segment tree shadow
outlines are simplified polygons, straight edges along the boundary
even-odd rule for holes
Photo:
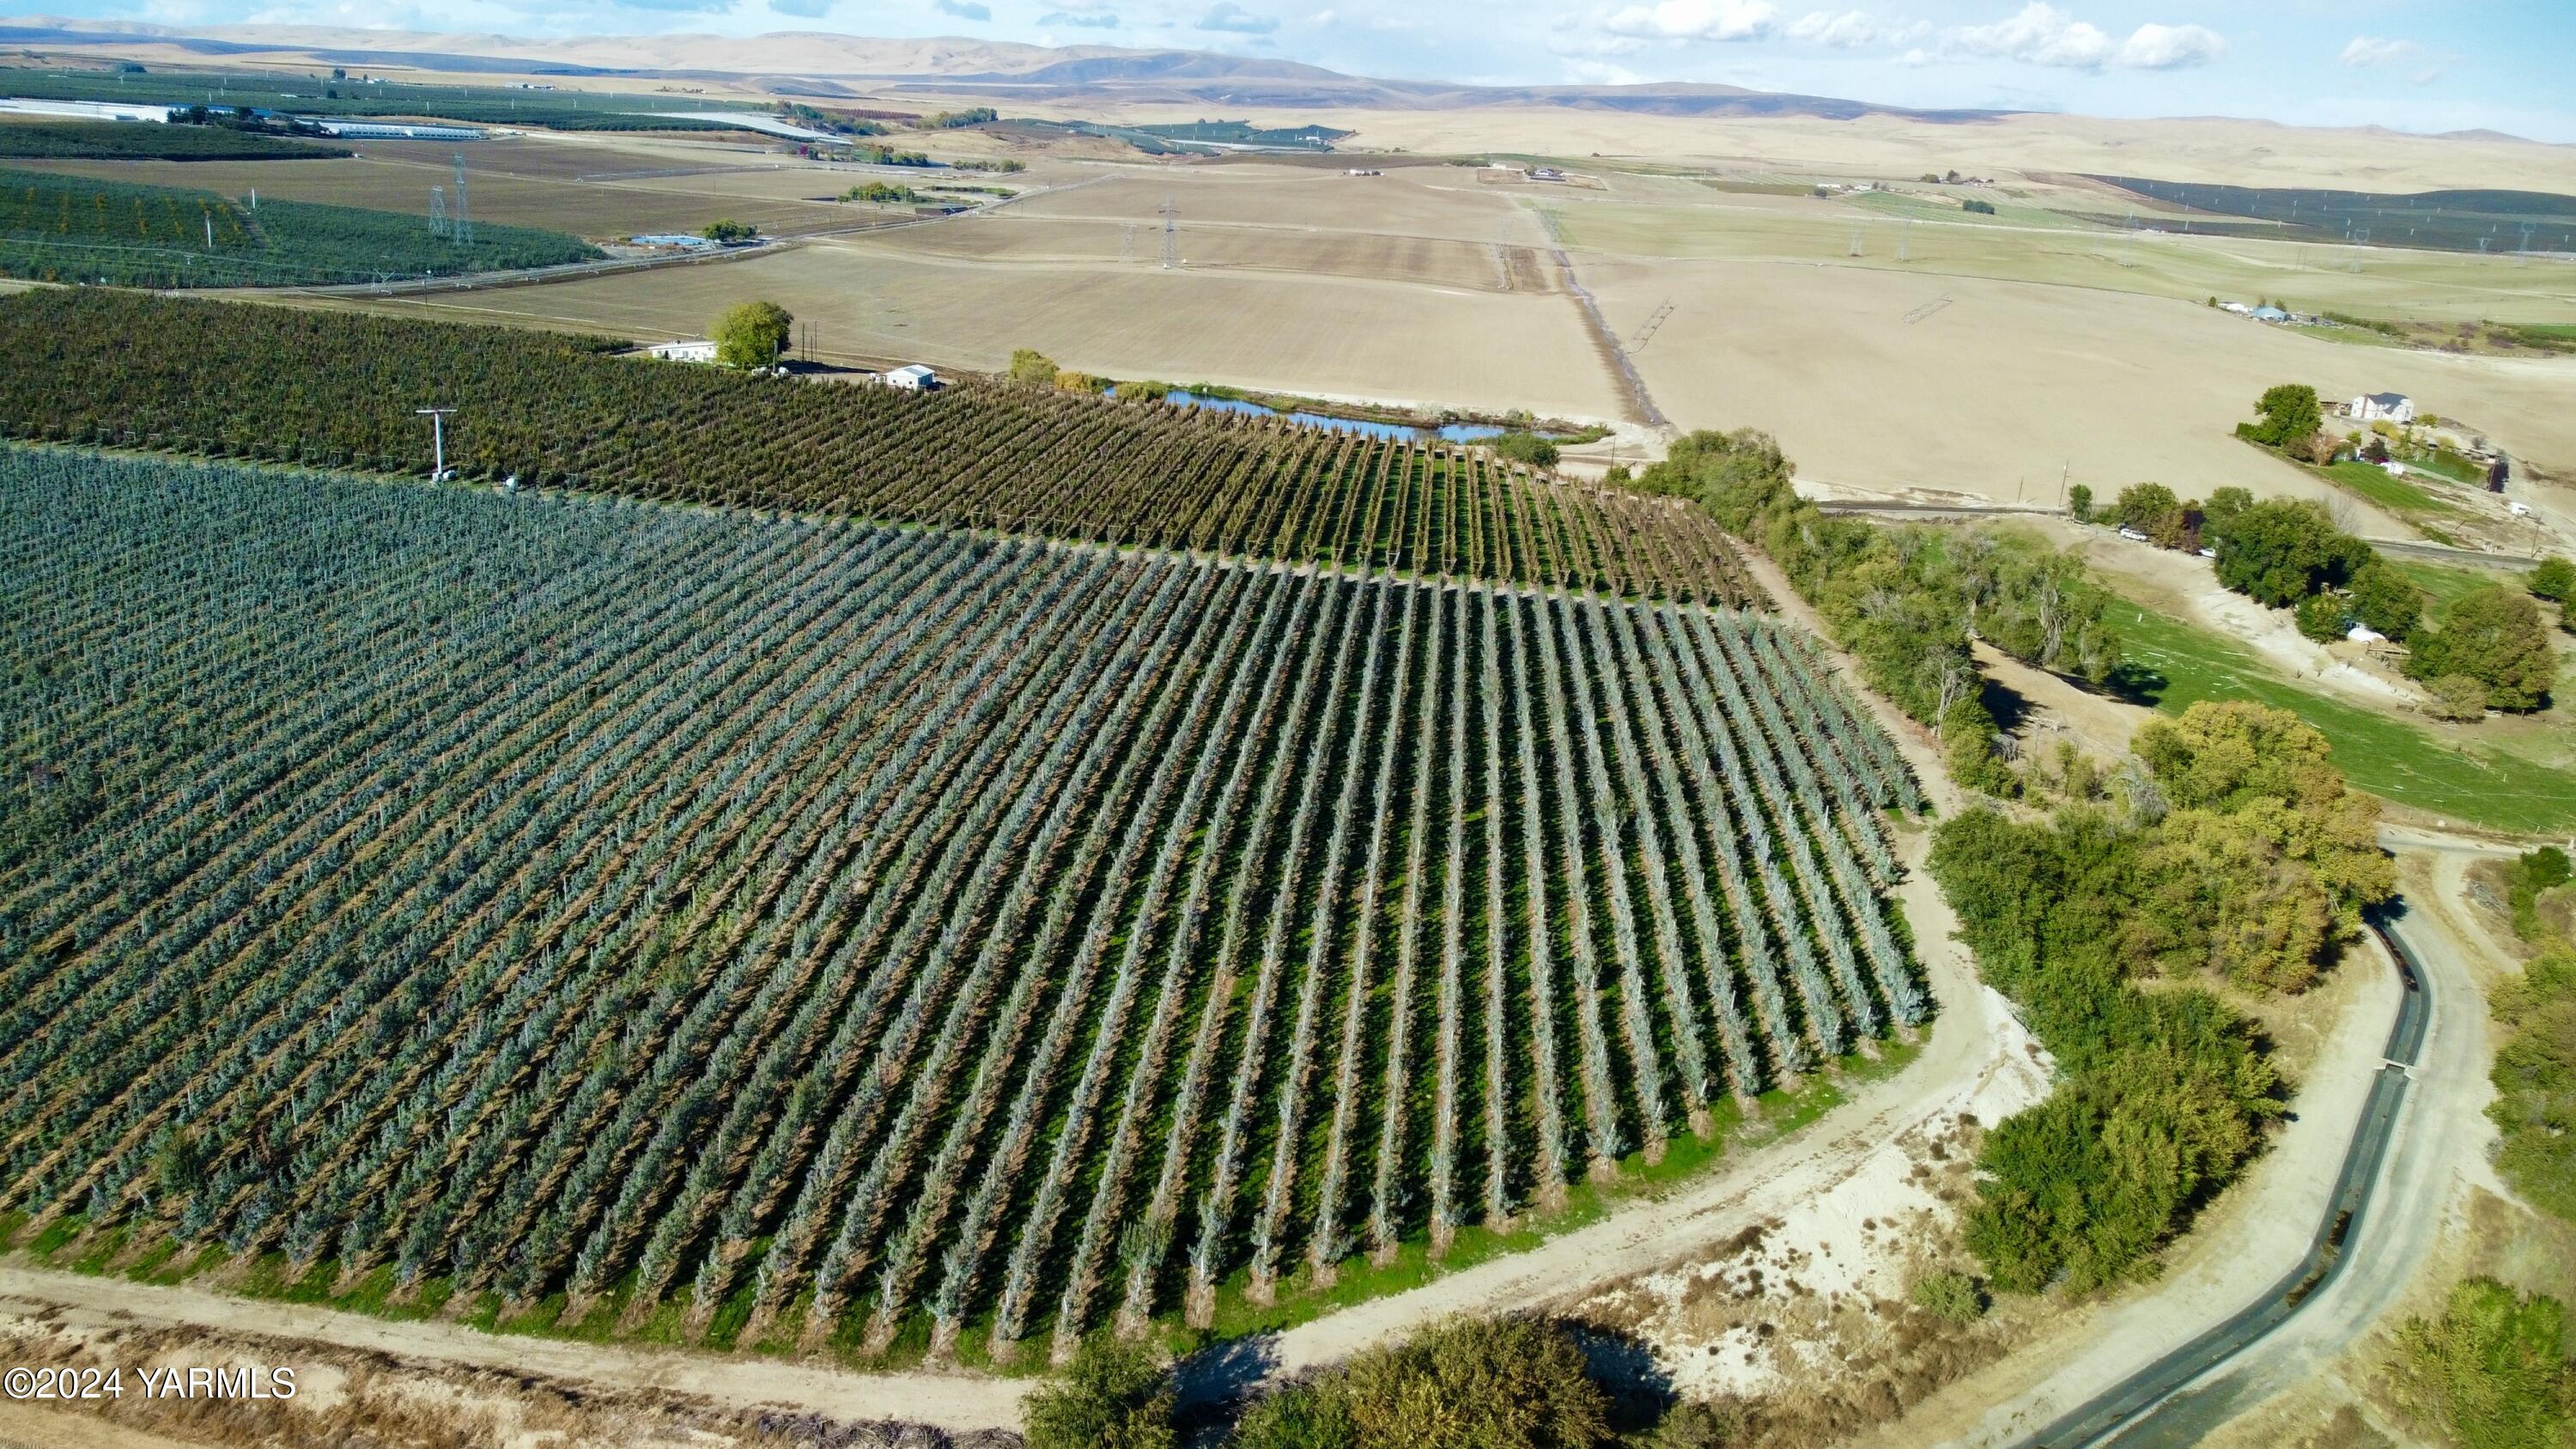
[[[1993,720],[1998,733],[2017,734],[2030,710],[2030,704],[2025,696],[1991,677],[1981,673],[1980,700]]]
[[[1185,1406],[1223,1406],[1242,1398],[1276,1370],[1279,1362],[1278,1335],[1274,1330],[1222,1341],[1183,1358],[1173,1366],[1176,1397]]]
[[[1614,1431],[1628,1435],[1652,1429],[1680,1400],[1669,1371],[1659,1361],[1652,1346],[1628,1330],[1570,1319],[1562,1325],[1586,1357],[1588,1373],[1609,1400],[1609,1421]]]
[[[2152,708],[2158,706],[2171,682],[2155,669],[2132,660],[2124,660],[2111,673],[2101,686],[2105,692],[2126,702]]]

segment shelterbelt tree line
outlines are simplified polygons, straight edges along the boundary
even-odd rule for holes
[[[1582,484],[1512,465],[1477,447],[1427,447],[1261,419],[968,379],[931,394],[608,357],[604,339],[236,302],[194,301],[88,288],[40,290],[0,299],[0,344],[13,363],[0,377],[0,430],[8,436],[419,475],[431,469],[431,438],[417,407],[451,407],[446,458],[462,475],[650,499],[975,527],[1091,541],[1734,604],[1758,601],[1717,526],[1686,502]]]
[[[1328,557],[1237,558],[552,492],[536,497],[52,448],[0,450],[8,772],[0,793],[0,1210],[129,1245],[215,1245],[411,1295],[483,1294],[721,1341],[1006,1353],[1319,1282],[1363,1256],[1548,1209],[1570,1183],[1709,1127],[1731,1102],[1793,1081],[1930,1011],[1885,891],[1897,872],[1882,814],[1918,803],[1891,744],[1827,678],[1803,635],[1730,607],[1396,572],[1439,490],[1373,486]],[[1679,531],[1627,556],[1681,558]]]

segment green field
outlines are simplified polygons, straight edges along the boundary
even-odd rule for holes
[[[2157,677],[2143,682],[2136,693],[2162,711],[2176,714],[2200,699],[2249,699],[2294,712],[2326,736],[2340,765],[2354,786],[2439,818],[2520,833],[2556,833],[2576,826],[2576,772],[2513,758],[2485,748],[2451,746],[2419,726],[2300,688],[2267,671],[2252,656],[2217,635],[2134,605],[2115,619],[2128,658]]]
[[[263,132],[211,126],[78,121],[0,122],[0,156],[59,159],[152,159],[182,161],[344,158],[352,154],[348,147]]]
[[[2371,503],[2402,515],[2424,514],[2455,514],[2461,511],[2455,504],[2436,493],[2405,478],[2393,476],[2377,466],[2365,462],[2347,461],[2334,464],[2320,471],[2329,479],[2345,490]]]
[[[210,191],[120,183],[46,173],[0,170],[0,275],[145,287],[194,287],[327,284],[532,267],[597,258],[602,254],[578,238],[550,231],[478,223],[466,242],[433,232],[429,220],[415,214],[271,199],[255,207]]]

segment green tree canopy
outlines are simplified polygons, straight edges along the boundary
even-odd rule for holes
[[[1039,386],[1053,386],[1059,369],[1054,361],[1034,349],[1021,347],[1013,352],[1008,373],[1012,381]]]
[[[2274,500],[2246,506],[2231,513],[2215,544],[2218,577],[2225,586],[2272,607],[2289,607],[2322,588],[2347,585],[2374,556],[2367,544],[2341,532],[2315,503]]]
[[[2267,390],[2256,405],[2260,419],[2252,432],[2255,440],[2277,449],[2287,449],[2304,442],[2317,432],[2322,423],[2322,412],[2315,388],[2301,384],[2280,384]]]
[[[718,345],[717,360],[724,365],[741,368],[765,367],[774,363],[786,348],[792,332],[793,318],[785,309],[772,302],[761,300],[736,305],[720,316],[710,334]]]
[[[2525,712],[2546,704],[2557,668],[2547,628],[2529,594],[2502,584],[2476,588],[2454,600],[2441,627],[2415,637],[2406,672],[2421,680],[2461,674],[2486,684],[2490,708]]]
[[[2409,639],[2421,622],[2424,606],[2423,592],[2400,570],[2383,559],[2375,557],[2359,569],[2350,583],[2350,611],[2366,626],[2394,640]]]
[[[756,226],[726,218],[710,222],[701,233],[707,239],[727,243],[745,242],[754,239],[758,235]]]

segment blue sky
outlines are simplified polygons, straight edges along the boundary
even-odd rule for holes
[[[271,21],[548,35],[829,30],[876,36],[957,36],[1042,43],[1192,48],[1291,58],[1361,75],[1515,83],[1695,80],[1916,105],[2060,109],[2108,116],[2243,115],[2301,124],[2378,125],[2419,132],[2486,127],[2552,141],[2576,141],[2576,0],[2269,0],[2221,4],[2189,0],[1616,0],[1413,0],[1400,4],[1341,0],[521,0],[50,0],[67,14],[176,24]]]

